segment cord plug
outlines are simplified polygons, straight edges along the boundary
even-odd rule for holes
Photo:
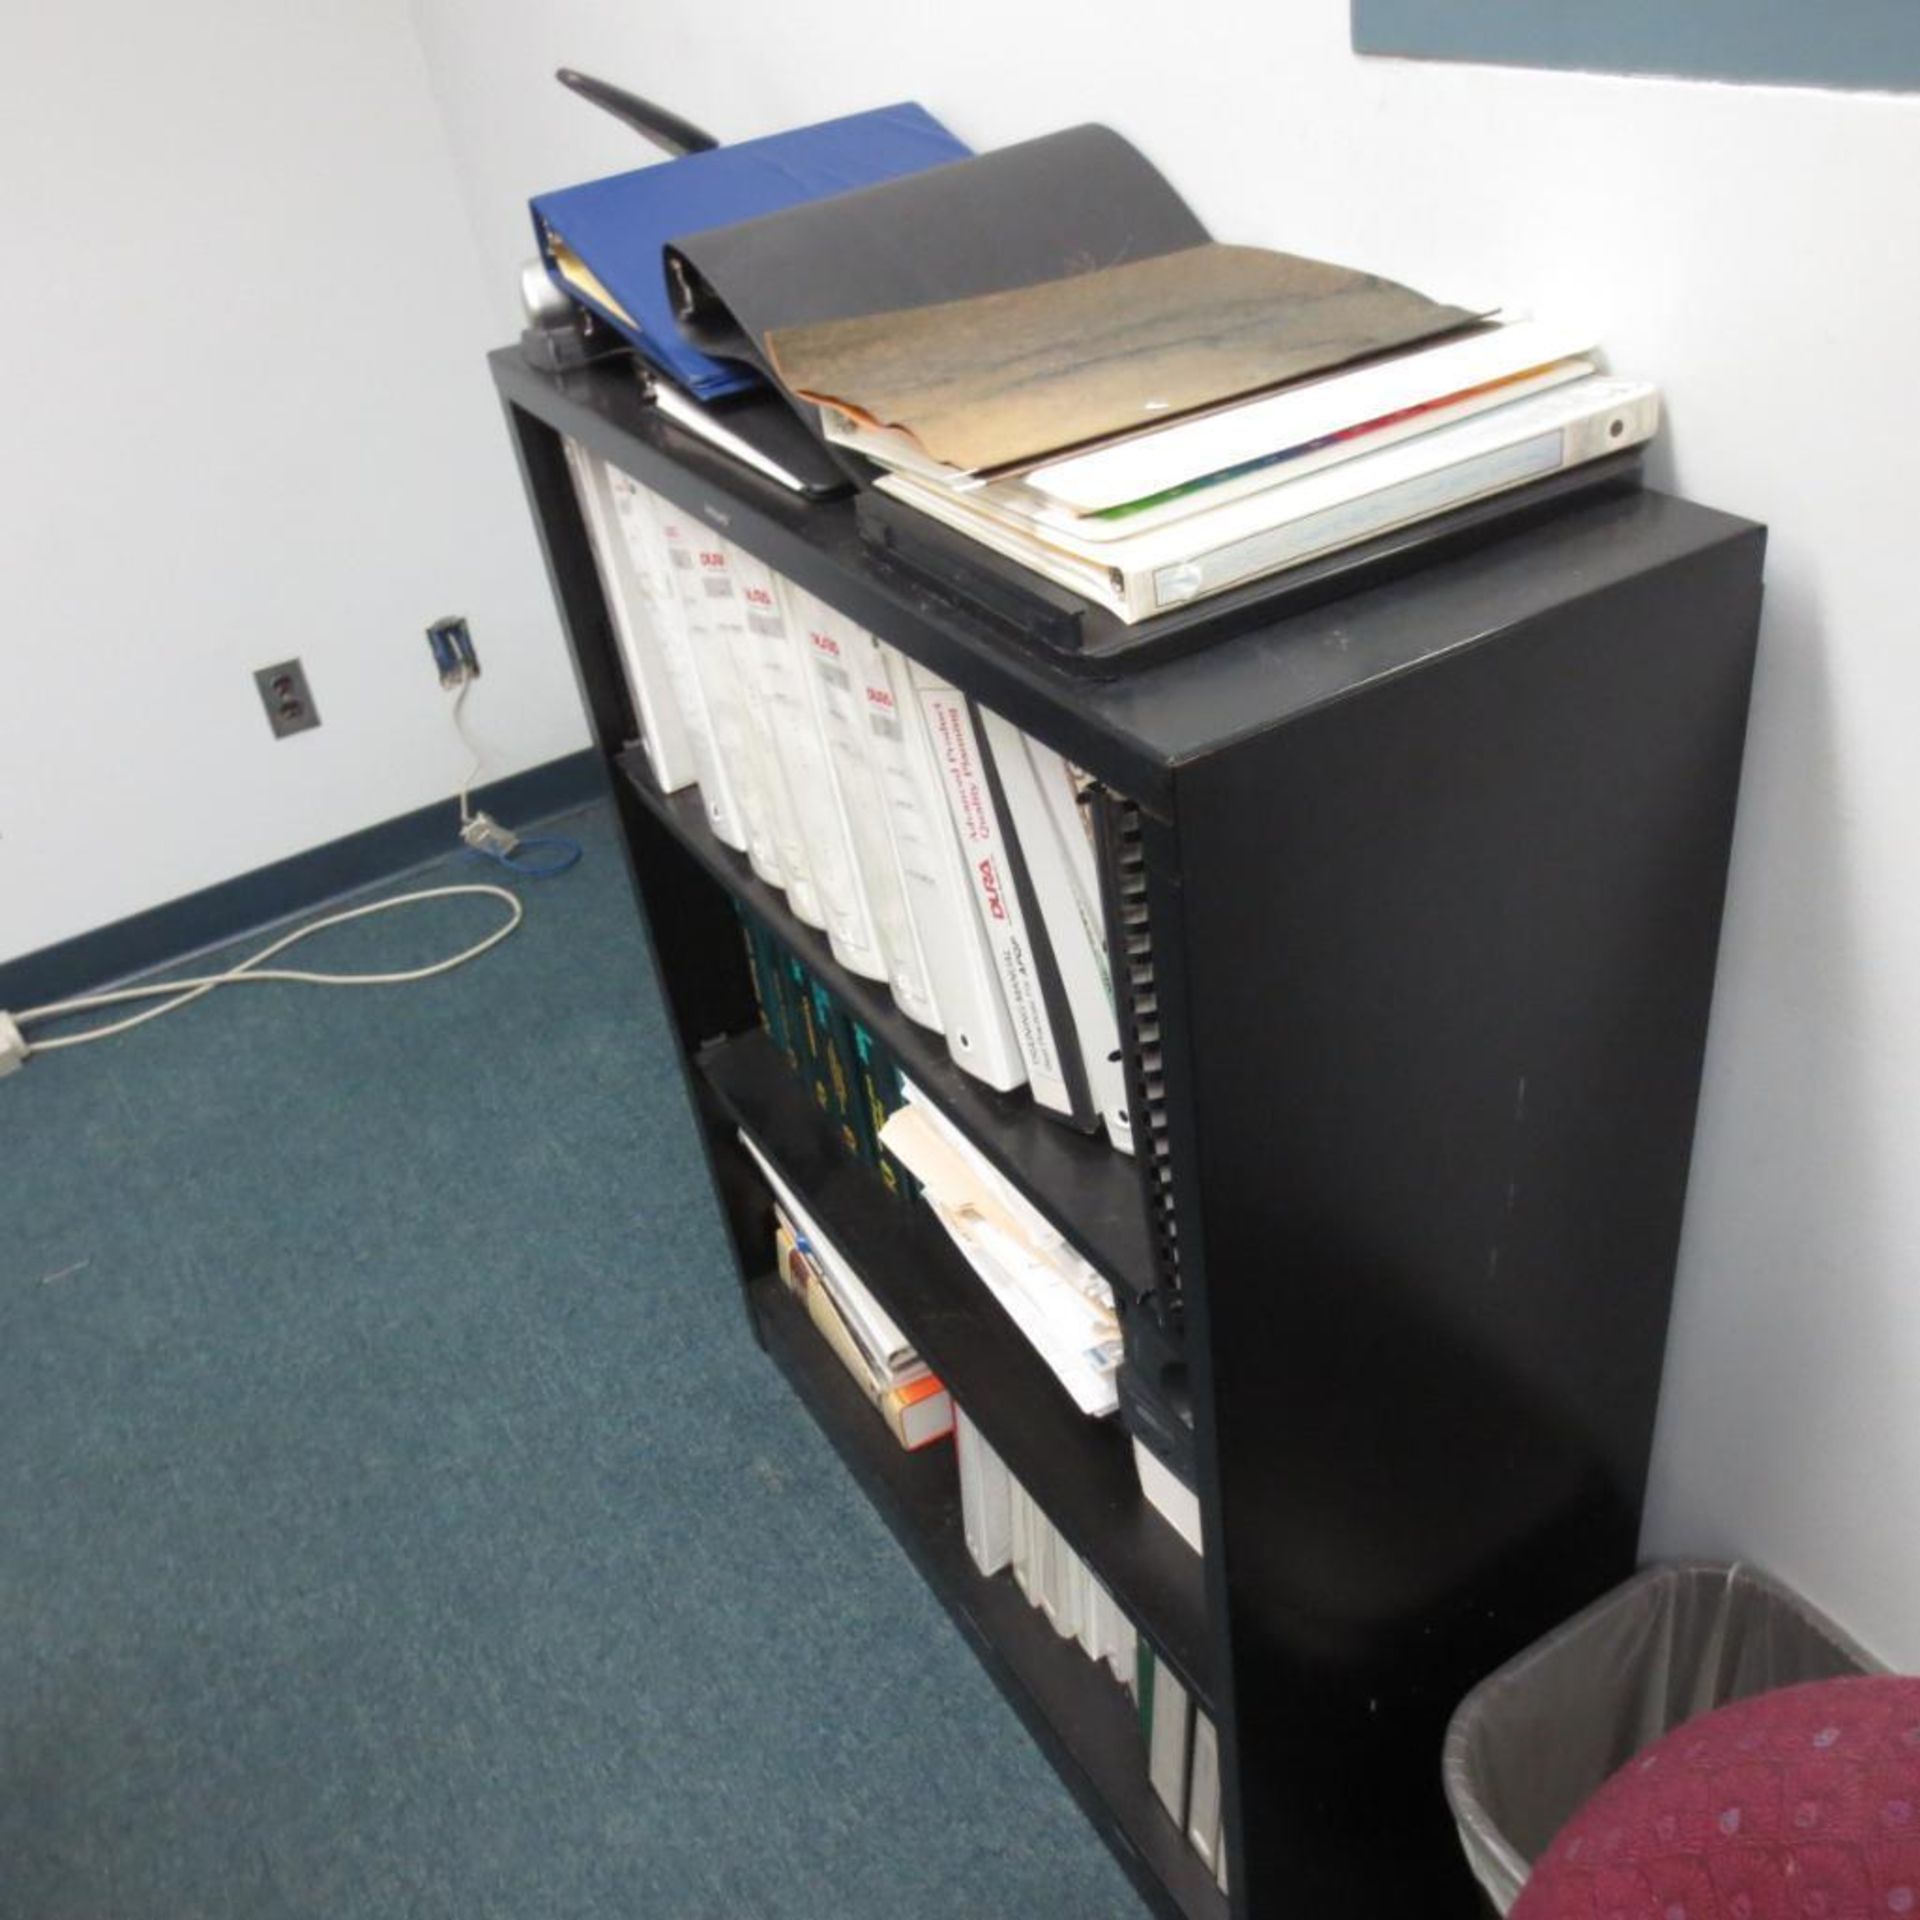
[[[475,811],[461,826],[460,838],[470,848],[478,852],[501,858],[511,855],[520,843],[519,836],[495,821],[487,813]]]
[[[9,1013],[0,1010],[0,1077],[5,1077],[18,1070],[25,1062],[29,1051],[28,1044],[18,1025]]]
[[[480,677],[480,666],[466,619],[461,616],[448,616],[433,622],[425,631],[442,687],[452,690]]]

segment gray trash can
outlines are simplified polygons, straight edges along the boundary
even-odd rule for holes
[[[1692,1716],[1755,1694],[1807,1681],[1886,1671],[1879,1661],[1798,1596],[1749,1565],[1681,1563],[1653,1567],[1613,1591],[1485,1679],[1462,1703],[1450,1725],[1443,1757],[1443,1782],[1471,1868],[1499,1914],[1509,1911],[1536,1860],[1566,1820],[1634,1754]]]

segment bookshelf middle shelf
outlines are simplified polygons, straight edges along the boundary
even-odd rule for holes
[[[759,880],[741,857],[711,833],[696,789],[665,796],[654,782],[643,752],[636,746],[615,758],[622,780],[711,875],[814,973],[850,1013],[868,1027],[908,1076],[1100,1272],[1137,1295],[1153,1286],[1154,1261],[1141,1165],[1100,1137],[1081,1134],[1039,1112],[1026,1094],[1000,1095],[954,1065],[941,1038],[901,1014],[885,986],[848,972],[834,957],[825,936],[793,915],[782,893]]]
[[[1071,1546],[1087,1561],[1139,1628],[1204,1701],[1213,1698],[1202,1562],[1148,1505],[1138,1485],[1127,1437],[1116,1420],[1094,1420],[1080,1412],[922,1205],[891,1193],[871,1168],[850,1158],[772,1041],[758,1030],[707,1045],[696,1055],[696,1071],[726,1119],[751,1137]]]

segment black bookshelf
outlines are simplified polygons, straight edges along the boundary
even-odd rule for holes
[[[606,760],[648,938],[737,1264],[745,1317],[1154,1906],[1189,1920],[1400,1911],[1465,1920],[1481,1911],[1439,1790],[1439,1741],[1455,1703],[1484,1673],[1633,1568],[1703,1057],[1757,629],[1763,530],[1686,501],[1617,483],[1523,516],[1486,516],[1394,569],[1351,573],[1332,592],[1249,594],[1134,671],[1073,669],[1005,616],[933,589],[862,539],[854,502],[801,503],[663,424],[619,365],[548,377],[503,352],[492,363],[596,742]],[[1136,1162],[974,1083],[708,833],[698,802],[652,784],[562,449],[571,436],[1088,769],[1104,786],[1114,889],[1124,873],[1156,1004],[1153,1072],[1135,1061],[1153,1149]],[[849,1157],[758,1026],[739,912],[795,949],[953,1121],[1118,1284],[1171,1300],[1207,1553],[1198,1561],[1142,1503],[1119,1426],[1083,1420],[935,1226]],[[1211,1708],[1219,1730],[1232,1898],[1224,1899],[1152,1796],[1125,1696],[1032,1611],[1007,1578],[981,1580],[961,1543],[951,1458],[902,1454],[771,1277],[770,1195],[738,1132],[745,1130],[816,1214],[1064,1534]]]

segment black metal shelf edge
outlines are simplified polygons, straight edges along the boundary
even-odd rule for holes
[[[750,1298],[768,1351],[800,1398],[1143,1894],[1164,1912],[1188,1920],[1226,1920],[1228,1903],[1151,1791],[1141,1736],[1129,1695],[1074,1644],[1061,1639],[1006,1575],[983,1578],[967,1555],[961,1524],[955,1463],[946,1444],[911,1454],[898,1448],[803,1313],[770,1276],[750,1283]]]
[[[1397,558],[1362,583],[1342,577],[1340,597],[1322,606],[1322,586],[1300,581],[1293,599],[1264,582],[1190,612],[1211,641],[1180,658],[1147,661],[1107,678],[1066,667],[1052,650],[965,609],[862,541],[850,501],[806,502],[662,419],[625,369],[601,366],[560,377],[532,371],[511,348],[490,356],[494,385],[512,416],[574,439],[739,541],[743,546],[1152,812],[1168,815],[1176,767],[1256,730],[1300,715],[1649,570],[1726,543],[1760,538],[1753,524],[1651,491],[1583,490],[1602,475],[1590,469],[1565,477],[1583,497],[1560,502],[1536,524],[1502,495],[1484,508],[1500,524],[1434,540],[1435,522],[1406,536],[1424,562],[1409,577],[1396,577]],[[1352,553],[1329,562],[1337,573],[1357,565]]]
[[[871,1169],[850,1159],[770,1039],[756,1031],[703,1049],[695,1064],[728,1117],[751,1137],[951,1391],[1020,1482],[1168,1661],[1204,1700],[1212,1698],[1201,1562],[1147,1503],[1138,1486],[1127,1439],[1116,1421],[1094,1421],[1080,1412],[923,1206],[891,1194]]]
[[[851,974],[836,961],[824,936],[795,917],[781,894],[754,877],[745,860],[712,836],[695,789],[662,796],[638,747],[616,756],[616,765],[634,790],[717,880],[810,968],[895,1057],[911,1080],[931,1097],[1004,1174],[1104,1275],[1129,1282],[1136,1292],[1151,1285],[1154,1268],[1139,1162],[1115,1150],[1103,1136],[1083,1136],[1039,1113],[1025,1094],[1000,1096],[953,1065],[942,1040],[902,1015],[884,986]]]

